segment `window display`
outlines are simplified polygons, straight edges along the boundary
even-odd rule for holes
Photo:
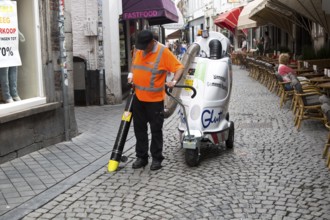
[[[7,0],[0,0],[0,87],[1,91],[0,100],[0,116],[8,114],[14,111],[21,110],[37,105],[41,104],[46,102],[43,91],[41,60],[40,32],[39,15],[39,9],[38,0],[11,1]]]
[[[0,50],[1,54],[0,67],[0,80],[1,84],[2,97],[5,103],[11,103],[15,101],[21,101],[17,91],[17,66],[21,66],[21,61],[18,48],[18,39],[24,42],[25,40],[24,35],[18,31],[17,15],[17,11],[16,2],[12,1],[0,1]]]

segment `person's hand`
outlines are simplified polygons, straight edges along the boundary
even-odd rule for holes
[[[130,72],[128,75],[127,80],[128,84],[132,84],[133,78],[133,73]]]
[[[168,82],[165,84],[170,88],[172,88],[176,85],[177,81],[175,80]]]

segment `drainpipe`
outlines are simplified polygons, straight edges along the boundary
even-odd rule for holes
[[[60,37],[59,35],[60,43],[60,65],[61,69],[62,87],[63,103],[64,119],[64,123],[65,141],[69,141],[70,140],[69,133],[69,116],[68,95],[68,77],[66,60],[67,54],[66,56],[65,42],[64,21],[64,0],[59,0],[59,18],[58,22],[59,30]]]
[[[105,99],[104,94],[105,94],[104,89],[105,82],[104,79],[104,60],[103,55],[104,57],[104,51],[100,52],[100,48],[99,48],[99,92],[100,100],[99,98],[100,104],[100,106],[103,106],[104,104]],[[99,42],[98,40],[99,45],[102,44],[103,44],[103,31],[101,31],[102,29],[103,21],[103,17],[100,18],[100,14],[102,17],[102,0],[98,0],[98,11],[99,15],[98,26],[98,36]],[[102,56],[100,56],[101,55],[102,53]]]
[[[103,106],[104,104],[104,69],[102,69],[104,68],[100,69],[99,74],[99,82],[100,88],[99,86],[100,90],[99,92],[100,98],[100,105]]]

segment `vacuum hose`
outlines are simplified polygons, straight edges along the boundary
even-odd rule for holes
[[[214,39],[209,42],[210,54],[210,59],[220,59],[222,54],[222,46],[220,41],[216,39]]]
[[[184,70],[182,75],[180,79],[178,80],[177,84],[184,84],[182,79],[184,79],[188,72],[190,64],[195,58],[198,53],[199,53],[200,49],[200,45],[196,43],[194,43],[190,46],[189,46],[186,52],[183,57],[181,62],[184,66]],[[176,108],[177,104],[177,102],[173,99],[167,96],[166,96],[164,105],[165,105],[164,113],[164,117],[167,118],[171,116]],[[182,89],[176,89],[176,90],[172,92],[172,95],[177,98],[179,98],[181,90]]]

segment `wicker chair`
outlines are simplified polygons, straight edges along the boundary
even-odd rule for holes
[[[241,69],[247,69],[248,67],[248,63],[246,59],[246,54],[238,53],[237,55],[237,59]]]
[[[320,92],[316,91],[304,91],[302,85],[299,81],[296,76],[292,75],[291,77],[290,75],[291,81],[291,85],[293,86],[294,90],[294,94],[297,104],[297,111],[295,112],[295,116],[294,123],[298,131],[300,127],[302,120],[311,119],[317,120],[321,120],[325,125],[326,123],[326,118],[322,111],[321,106],[321,102],[320,104],[319,98],[322,94]]]
[[[324,147],[323,153],[322,157],[326,159],[326,164],[329,169],[330,169],[330,150],[329,152],[330,146],[330,102],[329,98],[327,101],[322,104],[321,108],[327,119],[327,123],[325,125],[329,130],[327,141]],[[322,102],[322,97],[320,97],[320,101]]]
[[[290,82],[284,82],[282,76],[280,75],[276,72],[275,75],[277,80],[278,86],[278,94],[280,97],[280,108],[282,108],[285,103],[293,97],[294,92],[293,88],[289,89],[288,88],[286,85],[290,85]]]
[[[308,92],[315,92],[320,93],[320,88],[318,87],[313,84],[312,84],[308,81],[299,81],[301,84],[302,88],[305,93]],[[292,103],[291,108],[292,110],[294,115],[295,115],[297,108],[298,104],[297,97],[294,95],[292,99]],[[294,81],[296,77],[294,76],[289,75],[290,79],[293,77],[294,78],[293,81]]]

